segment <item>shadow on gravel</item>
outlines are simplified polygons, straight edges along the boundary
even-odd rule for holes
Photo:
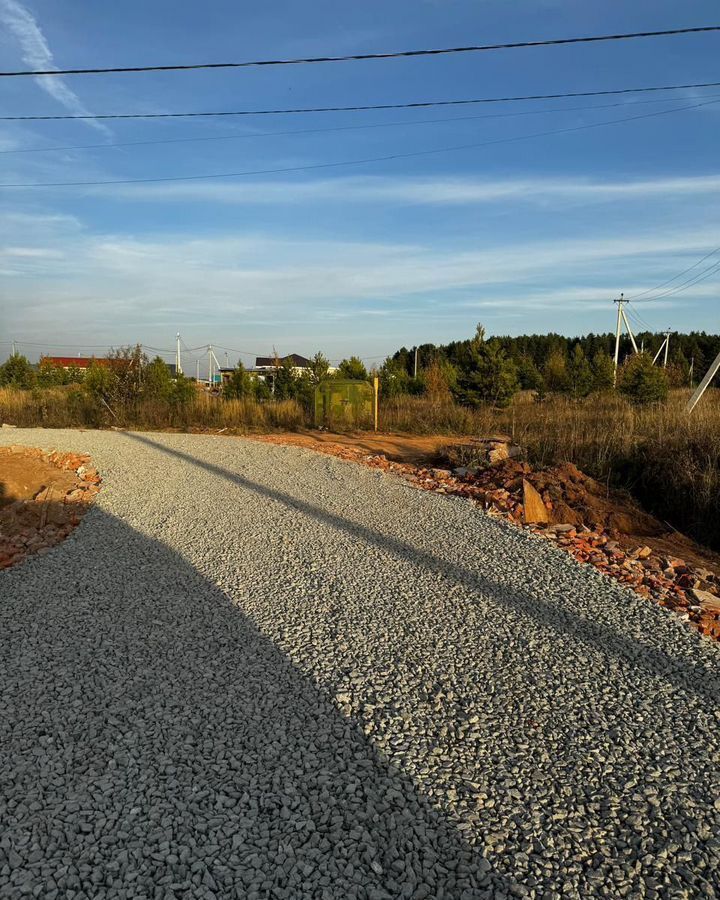
[[[174,551],[95,507],[65,544],[0,574],[0,719],[0,897],[40,896],[46,900],[68,897],[143,898],[313,898],[373,900],[420,897],[459,900],[507,894],[511,886],[465,843],[459,831],[422,797],[412,781],[378,755],[362,732],[250,622],[223,592]]]
[[[125,432],[124,436],[225,479],[242,488],[284,505],[322,523],[341,530],[361,541],[378,547],[392,554],[492,598],[496,602],[559,633],[568,635],[595,650],[643,669],[652,676],[664,679],[685,691],[696,694],[700,699],[715,702],[720,694],[720,682],[710,677],[706,668],[688,658],[678,659],[634,636],[625,636],[607,624],[590,620],[575,610],[565,609],[536,595],[531,595],[503,585],[485,578],[478,572],[465,568],[406,542],[353,522],[312,504],[246,478],[239,474],[159,443],[144,435]]]

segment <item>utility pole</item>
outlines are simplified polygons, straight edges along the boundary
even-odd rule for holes
[[[16,342],[14,339],[12,342],[12,356],[16,356],[17,355]]]
[[[694,356],[691,358],[689,370],[689,385],[692,390],[694,383]]]
[[[702,397],[713,378],[720,368],[720,354],[719,352],[710,367],[686,406],[686,412],[691,413],[699,401]]]
[[[624,300],[624,295],[622,292],[619,298],[613,301],[618,304],[616,330],[616,335],[614,359],[614,377],[613,386],[617,381],[617,373],[619,362],[620,341],[623,323],[629,336],[635,353],[639,353],[635,338],[624,310],[624,305],[627,301]]]
[[[414,378],[417,379],[418,373],[418,349],[416,346],[414,353]]]
[[[176,377],[183,374],[181,361],[180,340],[180,333],[178,332],[176,336],[176,359],[175,363],[176,373]]]
[[[668,361],[669,344],[670,338],[672,332],[669,330],[664,333],[665,337],[661,345],[653,359],[653,364],[656,363],[664,349],[664,358],[663,367],[666,368]]]
[[[228,352],[227,351],[224,353],[225,363],[225,368],[229,368],[228,356]]]
[[[196,361],[196,382],[199,383],[200,379],[200,362],[198,358]]]
[[[213,356],[212,345],[208,345],[208,384],[211,388],[213,384]]]

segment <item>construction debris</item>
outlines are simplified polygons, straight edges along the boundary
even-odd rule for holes
[[[14,445],[0,448],[0,569],[4,569],[20,562],[32,554],[42,554],[65,539],[77,526],[99,489],[101,478],[96,469],[90,466],[90,458],[85,455],[51,452]]]

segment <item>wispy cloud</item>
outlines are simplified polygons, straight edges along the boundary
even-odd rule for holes
[[[461,205],[503,202],[507,201],[548,204],[602,203],[624,198],[683,198],[720,192],[720,174],[706,174],[701,176],[607,181],[601,180],[557,178],[514,178],[506,179],[391,177],[363,176],[313,180],[182,182],[160,184],[128,185],[98,189],[98,193],[122,199],[158,202],[188,201],[229,204],[295,204],[303,202],[325,202],[398,203],[408,205]]]
[[[336,354],[394,345],[425,337],[431,320],[437,341],[466,333],[477,319],[490,321],[495,332],[517,328],[517,316],[523,315],[522,327],[542,330],[543,325],[569,333],[610,328],[613,312],[611,300],[616,291],[638,292],[689,265],[717,242],[716,230],[634,232],[561,241],[545,240],[464,247],[411,243],[279,238],[253,232],[192,238],[171,232],[146,238],[73,229],[39,229],[44,222],[6,223],[0,213],[0,244],[4,230],[8,246],[3,260],[9,290],[16,301],[7,312],[7,332],[28,335],[31,321],[38,340],[68,333],[68,322],[86,322],[95,337],[113,344],[136,339],[159,342],[179,328],[196,343],[222,336],[230,346],[265,348],[288,333],[297,353],[322,346]],[[674,318],[685,327],[700,324],[716,289],[708,283],[642,310],[650,318],[663,308],[663,326]],[[353,324],[348,328],[332,324],[341,319]]]
[[[21,55],[24,62],[34,70],[47,70],[56,69],[52,52],[44,35],[33,15],[17,0],[0,0],[0,21],[17,39],[21,48]],[[36,83],[47,93],[74,115],[92,115],[73,90],[69,88],[62,78],[55,76],[37,78]],[[100,122],[89,120],[87,124],[107,136],[111,135],[110,130]]]

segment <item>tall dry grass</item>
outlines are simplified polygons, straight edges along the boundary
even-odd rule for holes
[[[201,394],[184,404],[150,400],[131,404],[127,406],[110,408],[78,388],[59,387],[39,390],[22,391],[11,388],[0,388],[0,421],[24,427],[86,427],[97,428],[114,426],[148,429],[187,429],[191,428],[226,429],[239,432],[266,430],[294,430],[306,425],[304,409],[294,400],[264,403],[248,399],[226,400]]]
[[[666,403],[639,408],[617,395],[601,395],[578,401],[556,396],[538,404],[521,395],[508,409],[465,410],[447,402],[440,404],[416,397],[399,397],[383,405],[382,428],[420,433],[446,433],[450,435],[485,435],[496,432],[507,433],[524,448],[530,461],[538,466],[570,462],[603,482],[627,489],[653,513],[707,545],[720,550],[720,390],[710,390],[690,416],[684,411],[689,391],[674,391]]]

